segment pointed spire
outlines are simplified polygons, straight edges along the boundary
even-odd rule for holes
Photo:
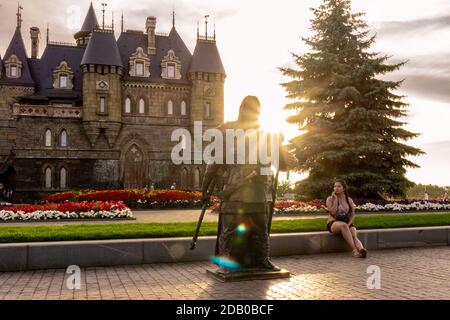
[[[199,22],[200,21],[197,21],[197,41],[200,37]]]
[[[114,12],[112,12],[112,29],[114,32],[114,23],[115,25],[114,16]]]
[[[103,8],[102,11],[103,16],[102,21],[102,29],[105,29],[105,13],[106,9],[105,9],[107,5],[106,3],[103,3],[101,4]]]
[[[124,31],[124,17],[123,12],[122,10],[121,23],[121,33],[125,32]]]
[[[207,40],[208,37],[208,18],[210,17],[209,15],[205,15],[205,36]]]
[[[214,40],[216,40],[216,26],[214,22]]]
[[[80,31],[85,32],[92,32],[94,28],[99,26],[98,22],[92,2],[91,3],[89,9],[81,29]]]
[[[20,4],[19,2],[18,4],[18,8],[16,16],[17,16],[17,28],[21,28],[22,20],[22,12],[23,8]]]
[[[173,5],[172,20],[172,25],[174,29],[175,27],[175,10]]]
[[[49,27],[49,23],[47,23],[46,36],[46,42],[47,46],[49,42],[49,32],[50,34]]]

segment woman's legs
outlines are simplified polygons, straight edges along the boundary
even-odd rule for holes
[[[364,247],[360,240],[358,239],[357,235],[357,231],[355,227],[351,227],[350,229],[351,235],[352,233],[353,240],[357,249],[359,250],[364,249]]]
[[[337,221],[332,224],[331,229],[332,233],[335,234],[341,234],[345,241],[349,244],[353,251],[354,250],[358,249],[355,244],[355,242],[352,234],[349,227],[346,223],[339,221]]]

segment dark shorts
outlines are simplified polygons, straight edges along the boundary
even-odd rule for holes
[[[332,233],[332,232],[331,228],[333,223],[338,221],[332,221],[327,224],[327,228],[330,233]],[[353,224],[352,224],[348,227],[352,228],[350,227],[355,227],[355,228],[357,227]]]

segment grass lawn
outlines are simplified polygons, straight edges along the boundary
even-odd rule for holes
[[[0,243],[34,242],[57,241],[86,240],[125,239],[171,237],[192,237],[197,223],[172,223],[168,224],[148,223],[137,223],[135,224],[119,224],[85,225],[45,226],[19,226],[10,227],[6,225],[0,227]],[[443,214],[390,216],[388,215],[356,217],[355,223],[359,229],[369,229],[400,228],[426,226],[450,226],[450,213]],[[318,218],[314,219],[306,219],[273,221],[272,233],[288,233],[326,231],[326,218]],[[217,235],[217,223],[203,223],[201,231],[201,236]]]

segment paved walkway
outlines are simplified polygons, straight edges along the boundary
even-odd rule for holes
[[[0,299],[48,299],[52,300],[65,299],[195,299],[296,299],[450,299],[450,247],[427,248],[390,250],[371,252],[367,260],[351,258],[348,253],[301,256],[274,259],[275,263],[291,271],[293,275],[291,279],[246,282],[222,284],[208,277],[204,271],[212,265],[206,262],[196,263],[146,265],[81,269],[81,290],[69,290],[66,286],[67,275],[64,270],[51,270],[28,272],[0,273]],[[372,265],[379,266],[381,273],[381,289],[368,290],[366,282],[369,276],[366,269]]]

